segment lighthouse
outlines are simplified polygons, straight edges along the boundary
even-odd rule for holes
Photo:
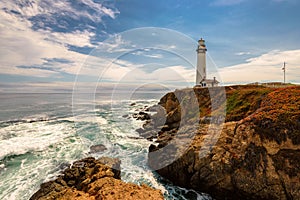
[[[206,79],[206,54],[207,48],[206,50],[205,40],[204,40],[201,38],[198,42],[198,47],[196,51],[197,51],[197,65],[196,80],[196,84],[200,84],[201,81]]]
[[[207,79],[206,68],[206,53],[207,49],[205,44],[205,40],[203,40],[202,38],[198,41],[197,56],[197,62],[196,81],[196,86],[207,87],[213,87],[218,86],[218,82],[215,77],[212,79]]]

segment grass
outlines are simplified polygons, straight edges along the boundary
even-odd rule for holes
[[[227,88],[227,92],[226,93],[227,97],[226,116],[226,121],[238,121],[254,113],[260,106],[262,99],[269,93],[275,89],[258,86],[254,86],[250,87],[248,86],[244,88],[240,86],[239,88],[233,89]]]
[[[266,139],[275,141],[280,144],[290,138],[294,144],[300,144],[300,86],[296,86],[281,88],[275,88],[251,85],[247,85],[245,86],[231,86],[225,87],[227,103],[226,104],[226,122],[245,120],[254,124],[256,132],[264,140]],[[217,99],[224,99],[224,93],[218,91],[218,90],[203,88],[195,88],[193,89],[189,89],[177,90],[173,93],[169,93],[162,98],[160,104],[166,108],[168,113],[177,107],[181,114],[186,121],[192,120],[196,121],[200,112],[200,118],[212,115],[212,111],[210,95],[215,97],[214,101],[216,101],[220,109],[214,110],[214,114],[221,113],[223,102]]]

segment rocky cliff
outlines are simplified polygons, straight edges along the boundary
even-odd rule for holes
[[[224,89],[216,88],[198,88],[179,90],[166,94],[154,109],[158,112],[151,117],[152,121],[146,125],[141,133],[149,139],[156,141],[156,145],[151,145],[149,149],[149,165],[165,178],[180,186],[211,194],[215,199],[300,199],[300,87],[292,87],[276,89],[258,86],[232,86]]]
[[[97,199],[106,200],[126,199],[130,200],[151,199],[155,200],[160,199],[164,199],[160,191],[153,189],[148,186],[144,185],[139,186],[131,183],[125,183],[120,180],[120,162],[118,159],[106,158],[104,157],[97,160],[94,158],[87,158],[74,162],[71,167],[67,168],[60,177],[55,180],[48,182],[42,184],[40,189],[29,199],[32,200],[99,200]]]

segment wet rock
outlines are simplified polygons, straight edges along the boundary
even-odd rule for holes
[[[149,140],[153,140],[151,139],[156,138],[157,134],[155,131],[153,131],[149,130],[151,131],[142,132],[141,131],[140,136]]]
[[[122,199],[139,199],[164,199],[160,191],[153,189],[148,186],[144,185],[139,186],[131,183],[125,183],[120,180],[120,160],[104,157],[97,160],[94,158],[90,157],[74,162],[72,166],[64,171],[64,173],[55,180],[41,184],[41,187],[29,200],[40,200],[57,199],[62,200],[66,199],[85,200],[92,200],[101,199],[105,200]]]
[[[58,168],[60,169],[58,170],[65,170],[65,169],[70,167],[70,164],[66,162],[62,163],[61,163]]]
[[[128,118],[129,116],[130,115],[126,114],[121,117],[125,118]]]
[[[137,114],[135,114],[132,116],[138,120],[142,120],[143,121],[151,119],[149,114],[145,112],[141,111]]]
[[[97,144],[99,145],[92,145],[90,148],[90,152],[88,153],[97,153],[102,152],[106,150],[107,150],[106,146],[102,144]]]
[[[138,128],[137,130],[136,128],[136,132],[138,132],[140,134],[146,131],[142,128]]]

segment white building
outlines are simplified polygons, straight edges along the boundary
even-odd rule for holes
[[[197,62],[196,81],[196,86],[207,87],[214,87],[218,86],[219,82],[217,81],[215,77],[212,79],[207,79],[206,74],[206,53],[207,49],[205,44],[205,40],[202,39],[202,38],[198,41],[197,56]]]

